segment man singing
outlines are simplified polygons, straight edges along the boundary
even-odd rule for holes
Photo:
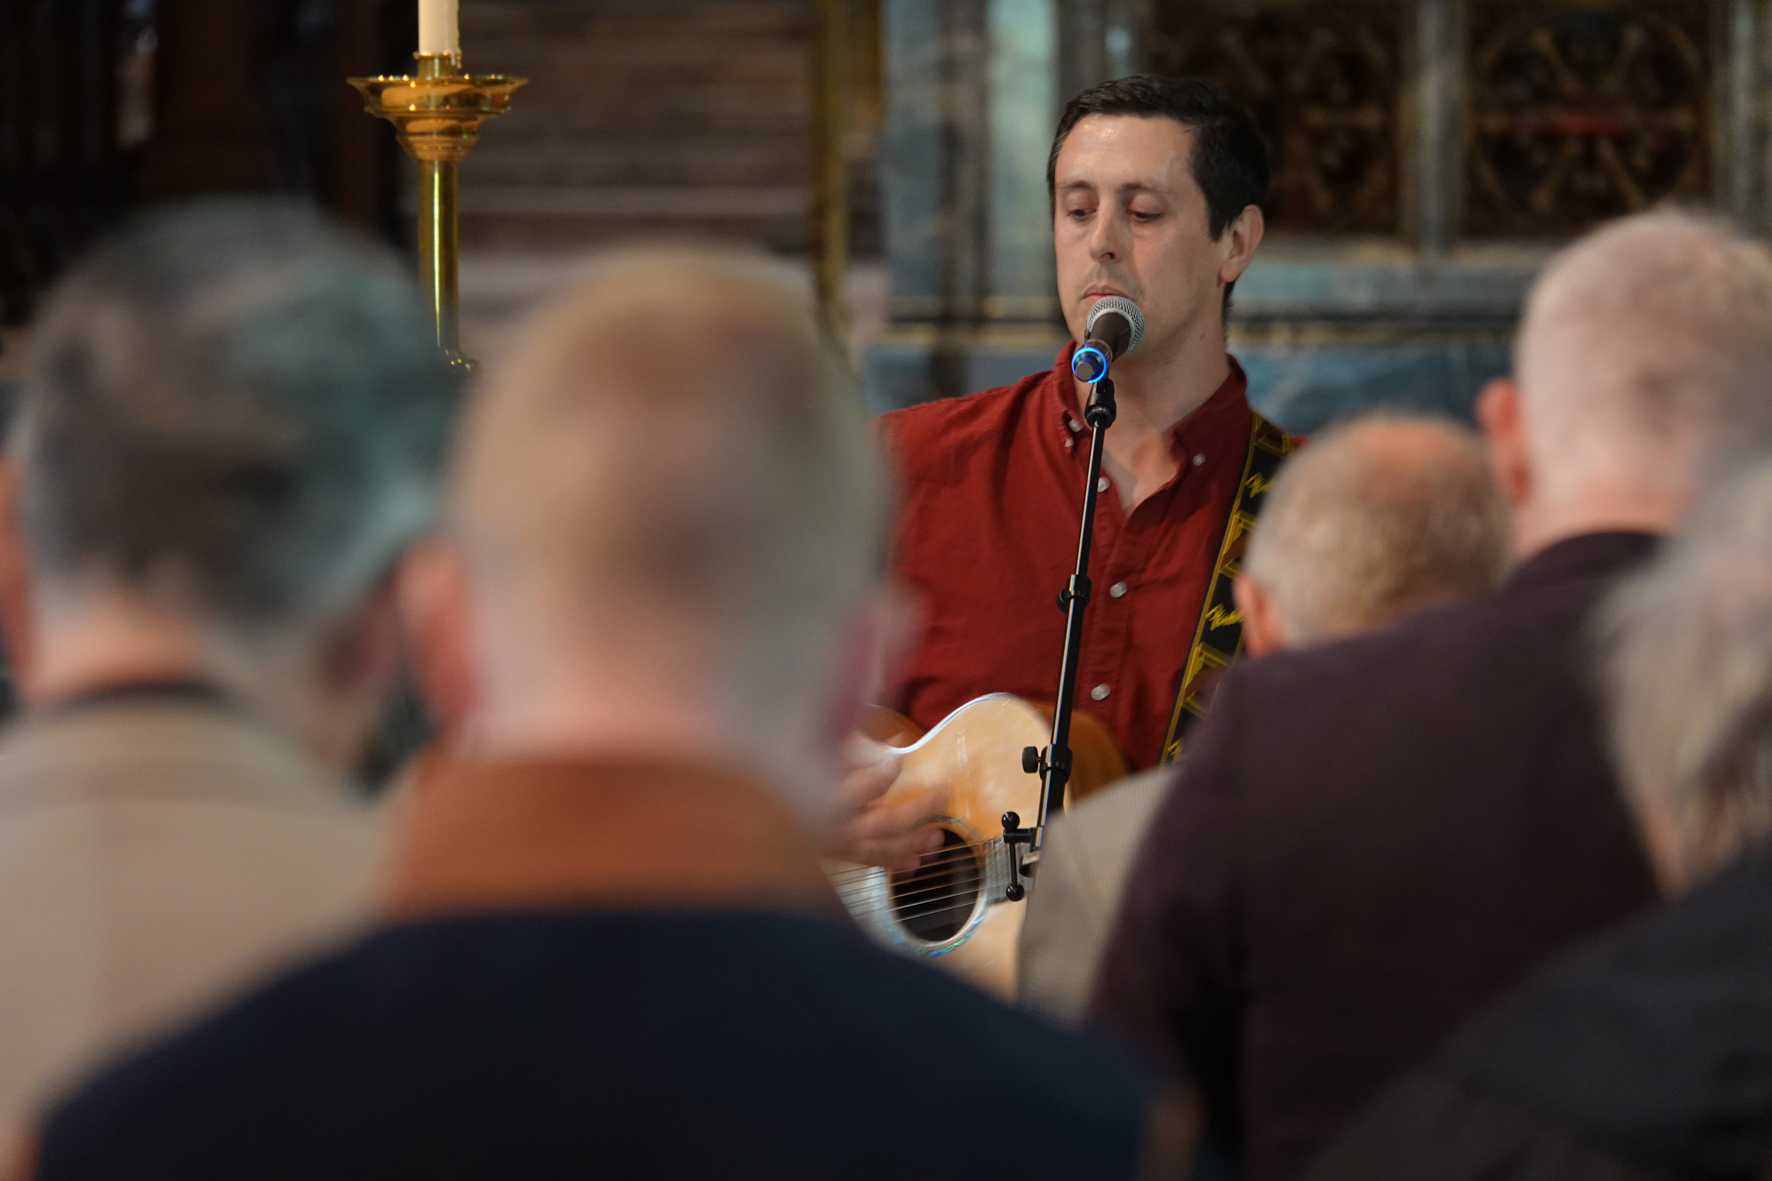
[[[1082,341],[1089,309],[1105,295],[1125,296],[1140,306],[1147,326],[1141,344],[1113,366],[1119,413],[1106,442],[1078,685],[1078,705],[1104,723],[1133,769],[1178,753],[1180,736],[1216,672],[1238,649],[1228,577],[1214,578],[1243,529],[1226,530],[1243,487],[1254,497],[1290,442],[1247,405],[1245,374],[1225,349],[1224,326],[1232,289],[1261,240],[1269,167],[1265,145],[1250,115],[1214,86],[1200,80],[1144,75],[1104,83],[1074,98],[1061,116],[1048,166],[1060,300],[1070,333]],[[882,418],[884,436],[902,469],[902,504],[893,542],[893,566],[923,602],[925,635],[902,667],[890,702],[926,729],[978,694],[1002,691],[1049,703],[1054,696],[1065,622],[1053,599],[1072,573],[1090,440],[1081,418],[1088,387],[1071,377],[1069,343],[1050,369],[1009,386],[896,411]]]

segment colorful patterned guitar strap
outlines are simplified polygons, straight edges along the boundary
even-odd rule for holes
[[[1242,649],[1242,618],[1235,605],[1232,589],[1248,539],[1268,489],[1285,456],[1298,447],[1300,441],[1252,410],[1250,437],[1241,479],[1227,521],[1213,572],[1195,629],[1166,733],[1161,762],[1175,763],[1182,755],[1188,730],[1208,709],[1213,689]]]

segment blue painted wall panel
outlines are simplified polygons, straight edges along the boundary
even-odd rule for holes
[[[1287,430],[1307,434],[1340,417],[1380,407],[1444,414],[1469,421],[1474,397],[1489,378],[1509,371],[1510,357],[1503,342],[1481,340],[1387,346],[1292,348],[1247,346],[1234,350],[1249,374],[1251,404]],[[876,412],[926,400],[933,395],[929,351],[911,346],[880,346],[869,353],[866,370],[870,408]],[[960,361],[968,391],[1006,384],[1052,365],[1052,352],[972,350]]]

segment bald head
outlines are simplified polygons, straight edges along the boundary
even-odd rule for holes
[[[685,250],[646,250],[607,255],[567,294],[538,313],[516,338],[468,417],[458,455],[452,517],[476,598],[485,691],[508,702],[593,675],[692,675],[718,683],[738,707],[776,702],[804,680],[844,603],[873,580],[882,529],[881,479],[858,404],[840,363],[822,344],[800,284],[761,257]]]
[[[1628,469],[1638,481],[1678,484],[1724,449],[1763,450],[1772,440],[1772,254],[1720,221],[1670,210],[1629,217],[1606,225],[1560,253],[1539,278],[1528,299],[1517,345],[1516,366],[1533,466],[1550,495],[1569,495],[1584,481]]]
[[[1482,447],[1473,432],[1449,422],[1377,416],[1356,420],[1324,431],[1285,464],[1269,492],[1243,562],[1245,574],[1265,595],[1280,642],[1289,645],[1317,642],[1368,630],[1423,605],[1487,591],[1497,583],[1508,561],[1505,507],[1491,481]]]

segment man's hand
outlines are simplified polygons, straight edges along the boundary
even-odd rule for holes
[[[938,791],[910,793],[887,802],[883,798],[898,777],[902,758],[893,749],[858,735],[850,740],[845,750],[851,764],[839,792],[840,827],[832,854],[837,859],[899,871],[917,868],[922,855],[941,847],[941,832],[930,822],[945,813],[946,794]]]

